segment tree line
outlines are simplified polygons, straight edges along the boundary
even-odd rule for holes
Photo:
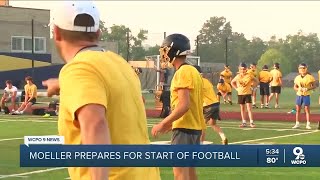
[[[314,72],[319,70],[320,62],[320,44],[319,39],[316,33],[309,33],[307,34],[300,30],[294,35],[287,35],[286,38],[278,38],[273,35],[267,42],[258,37],[254,37],[251,39],[247,39],[243,33],[232,31],[231,21],[227,21],[225,17],[220,17],[214,16],[205,21],[198,33],[196,43],[197,47],[193,54],[201,56],[201,62],[227,63],[235,70],[237,65],[241,62],[251,63],[254,62],[258,64],[258,68],[261,68],[264,64],[271,66],[276,62],[279,62],[284,75],[290,72],[296,72],[298,64],[303,62],[308,64],[310,72]],[[142,60],[145,56],[159,54],[159,45],[156,45],[147,49],[142,46],[143,42],[148,39],[148,31],[144,29],[140,29],[139,34],[133,35],[129,27],[122,25],[114,25],[109,28],[105,27],[105,23],[101,22],[102,35],[101,40],[105,40],[109,41],[118,42],[119,51],[118,53],[125,58],[128,58],[134,60]]]

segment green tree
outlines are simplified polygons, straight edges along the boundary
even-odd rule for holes
[[[141,29],[135,38],[134,35],[132,39],[133,41],[133,46],[131,48],[131,59],[135,60],[139,60],[144,59],[145,55],[146,55],[146,51],[142,45],[143,42],[148,39],[148,35],[147,37],[148,32],[147,30]]]
[[[311,33],[307,35],[305,34],[300,30],[297,34],[293,35],[288,35],[281,50],[284,54],[286,56],[289,58],[292,70],[296,70],[296,68],[299,64],[303,62],[308,64],[309,68],[307,69],[310,71],[318,71],[318,69],[320,65],[320,45],[319,40],[316,33]]]
[[[267,66],[272,67],[275,62],[276,64],[276,62],[280,64],[280,68],[283,75],[287,74],[290,72],[291,72],[290,62],[287,57],[282,54],[279,50],[272,48],[273,49],[268,49],[261,57],[258,62],[258,67],[260,68],[264,65],[269,65]]]
[[[101,32],[100,40],[102,41],[106,41],[108,38],[108,28],[106,26],[105,22],[101,20],[100,21],[99,28]]]
[[[215,62],[224,62],[225,60],[225,39],[232,36],[232,28],[230,22],[227,22],[225,17],[218,17],[214,16],[216,17],[212,17],[203,24],[202,28],[199,32],[198,38],[199,54],[200,55],[202,60],[204,61]]]

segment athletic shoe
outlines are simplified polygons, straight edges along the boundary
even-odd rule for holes
[[[254,104],[251,106],[254,108],[259,108]]]
[[[308,124],[305,126],[307,127],[305,128],[310,130],[311,128],[310,124]]]
[[[50,117],[50,113],[49,115],[48,113],[44,115],[41,117],[46,117],[44,118],[49,117]]]
[[[292,127],[292,129],[296,129],[300,127],[300,125],[298,124],[294,124],[296,125]]]
[[[224,145],[228,145],[228,139],[227,138],[223,140],[222,141],[223,146]]]
[[[277,103],[275,106],[275,109],[281,108],[280,107]]]
[[[253,128],[255,128],[256,127],[254,123],[250,123],[250,127]]]
[[[239,125],[240,128],[247,127],[246,123],[243,123]]]
[[[233,104],[232,101],[228,101],[228,102],[231,106]]]

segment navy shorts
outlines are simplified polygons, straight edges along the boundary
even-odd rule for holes
[[[301,106],[304,104],[304,106],[310,106],[310,96],[297,96],[296,99],[296,105]]]

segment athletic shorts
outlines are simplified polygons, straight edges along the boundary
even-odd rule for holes
[[[296,99],[296,105],[301,106],[304,104],[304,106],[310,106],[310,96],[297,96]]]
[[[32,98],[32,99],[28,101],[31,102],[33,106],[36,102],[36,98]]]
[[[274,93],[281,94],[281,86],[271,86],[271,93]]]
[[[212,118],[214,120],[219,120],[220,118],[220,114],[219,116],[220,110],[220,103],[216,103],[203,107],[203,114],[206,122],[207,122]]]
[[[218,96],[222,96],[221,92],[218,92],[217,94]],[[231,92],[228,92],[227,95],[231,95]]]
[[[202,132],[201,130],[196,130],[181,128],[176,128],[172,130],[172,134],[171,143],[173,145],[183,144],[198,145],[200,144],[200,139]]]
[[[252,99],[251,96],[253,95],[249,94],[245,94],[247,95],[238,95],[238,104],[241,104],[252,103]]]
[[[270,87],[269,89],[269,83],[266,83],[260,82],[260,95],[265,95],[269,96],[270,94],[270,89],[269,91]]]

